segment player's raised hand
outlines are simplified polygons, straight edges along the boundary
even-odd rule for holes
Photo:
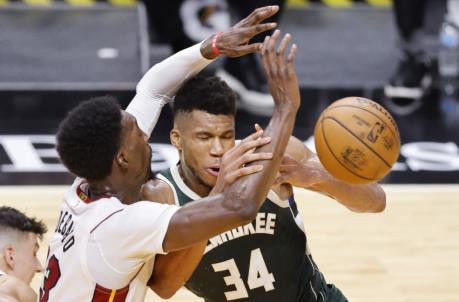
[[[284,183],[288,183],[296,187],[305,188],[309,188],[318,183],[324,179],[324,170],[316,156],[311,156],[300,161],[291,156],[285,153],[282,162],[279,168],[279,175],[274,181],[273,185],[276,185]]]
[[[220,54],[232,57],[238,57],[250,53],[255,52],[261,49],[262,43],[255,43],[249,44],[249,41],[256,35],[263,32],[274,29],[277,25],[276,23],[260,23],[278,12],[279,8],[278,6],[265,6],[255,10],[248,16],[227,30],[214,35],[205,40],[201,47],[201,51],[204,56],[209,59],[213,59]]]
[[[244,166],[249,163],[260,160],[267,160],[272,158],[272,153],[268,153],[264,152],[254,153],[255,149],[267,144],[271,141],[270,137],[266,137],[262,138],[263,130],[258,130],[244,139],[238,144],[226,152],[223,157],[220,165],[220,169],[216,184],[210,194],[214,194],[222,192],[227,186],[231,184],[237,179],[243,176],[259,172],[263,169],[263,165],[258,165]]]
[[[262,63],[267,76],[269,88],[271,94],[274,100],[276,106],[292,106],[297,109],[300,107],[300,97],[298,80],[295,68],[295,59],[297,51],[297,45],[293,44],[287,54],[286,53],[287,46],[291,40],[291,35],[287,33],[282,39],[276,50],[276,46],[280,36],[280,31],[276,30],[271,37],[267,36],[264,41],[261,51]]]

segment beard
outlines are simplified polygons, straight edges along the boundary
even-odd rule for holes
[[[199,176],[199,174],[194,167],[190,166],[191,165],[186,165],[186,168],[191,172],[191,176],[197,181],[199,185],[206,187],[210,192],[215,184],[210,184],[206,182],[203,178]],[[183,163],[180,164],[183,165]],[[186,180],[185,178],[184,180]]]

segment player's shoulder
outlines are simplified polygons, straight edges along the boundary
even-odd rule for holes
[[[0,296],[2,299],[1,301],[21,301],[29,302],[36,301],[37,296],[30,286],[22,281],[12,276],[5,275],[0,278],[2,279],[0,283],[1,285]],[[5,296],[6,300],[2,300]],[[11,300],[6,299],[7,298]]]
[[[158,178],[155,178],[150,180],[143,185],[141,189],[141,194],[142,200],[146,200],[153,201],[165,204],[175,204],[175,200],[173,190],[168,183]]]

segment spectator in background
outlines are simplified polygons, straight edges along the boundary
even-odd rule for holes
[[[426,36],[433,33],[434,39],[436,42],[440,40],[437,34],[441,31],[440,26],[441,22],[452,24],[456,29],[459,28],[459,1],[455,0],[394,0],[393,9],[397,28],[399,33],[400,41],[399,45],[402,51],[402,58],[399,63],[397,69],[385,87],[385,93],[388,98],[420,99],[431,86],[433,75],[437,73],[437,65],[439,54],[437,43],[433,46],[426,42]]]
[[[206,38],[212,33],[228,28],[235,20],[239,20],[251,13],[255,8],[268,5],[279,5],[280,12],[267,21],[277,23],[286,0],[226,0],[178,0],[170,0],[166,1],[154,0],[143,0],[147,10],[150,26],[154,33],[158,36],[159,40],[170,44],[174,52],[184,49]],[[256,54],[250,54],[239,58],[227,58],[216,74],[226,81],[231,88],[239,95],[239,107],[253,113],[268,116],[272,113],[274,103],[269,93],[266,79],[260,65]],[[254,38],[254,42],[262,42],[265,36],[272,33],[268,32]]]
[[[38,241],[47,230],[43,222],[27,216],[21,212],[11,207],[2,206],[0,209],[0,301],[15,302],[34,302],[38,299],[36,294],[29,285],[33,277],[36,272],[40,272],[44,269],[37,257],[37,252],[39,248]]]
[[[421,42],[421,32],[424,27],[426,0],[394,0],[393,8],[396,22],[400,37],[400,47],[403,53],[397,69],[385,87],[385,95],[390,98],[417,99],[422,97],[426,88],[431,84],[431,76],[429,72],[430,58],[427,57]]]

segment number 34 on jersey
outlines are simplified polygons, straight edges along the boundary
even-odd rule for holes
[[[271,273],[269,273],[262,255],[261,250],[258,248],[251,251],[249,269],[247,283],[249,289],[253,289],[263,287],[266,292],[274,290],[275,276]],[[229,271],[229,275],[224,277],[225,284],[228,286],[234,286],[235,290],[224,292],[227,301],[235,300],[249,297],[246,285],[241,277],[239,270],[234,259],[230,259],[225,261],[213,264],[212,265],[215,272]]]

